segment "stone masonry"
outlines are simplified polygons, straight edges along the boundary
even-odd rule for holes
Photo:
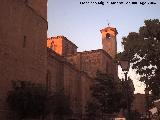
[[[51,73],[52,74],[51,79],[51,84],[53,81],[54,89],[55,91],[63,88],[67,96],[69,96],[72,106],[72,108],[75,114],[80,113],[84,114],[85,112],[85,107],[87,103],[91,98],[90,92],[91,94],[90,88],[94,82],[94,79],[96,76],[97,71],[104,73],[113,75],[116,78],[118,78],[118,69],[117,65],[112,57],[105,49],[100,49],[88,51],[81,52],[77,52],[77,46],[65,37],[63,36],[56,36],[58,37],[54,37],[48,38],[47,42],[48,52],[49,57],[48,58],[48,65],[49,73]],[[116,48],[112,50],[114,56],[115,51],[114,51]],[[114,40],[113,43],[111,44],[114,44]],[[115,37],[117,36],[112,36]]]
[[[47,27],[48,29],[47,16],[47,0],[1,0],[0,7],[1,14],[0,17],[0,120],[5,120],[9,117],[6,103],[5,100],[6,100],[6,96],[9,90],[11,90],[11,84],[13,80],[21,80],[32,81],[36,83],[45,83],[46,75],[47,60],[46,53],[47,53],[46,49]]]
[[[48,48],[48,58],[47,56],[48,62],[47,70],[48,74],[48,78],[49,88],[52,92],[60,91],[58,90],[64,90],[65,94],[69,97],[71,103],[71,107],[75,114],[80,114],[85,112],[85,107],[88,101],[91,97],[90,96],[90,87],[92,83],[93,79],[94,78],[89,77],[86,73],[77,69],[73,64],[69,63],[66,59],[55,52],[51,49]]]
[[[118,33],[116,29],[117,28],[109,27],[109,26],[101,30],[100,31],[102,35],[102,40],[103,50],[104,50],[113,58],[115,58],[115,56],[117,53],[117,43],[116,36]]]
[[[63,36],[52,37],[47,39],[47,31],[48,27],[47,18],[47,0],[1,0],[0,9],[1,13],[0,18],[0,120],[7,120],[11,119],[7,105],[5,100],[8,93],[12,88],[11,86],[13,80],[20,80],[31,81],[34,83],[40,83],[48,87],[48,90],[55,92],[60,90],[64,90],[66,95],[69,96],[70,101],[72,109],[74,113],[80,115],[85,113],[85,107],[87,103],[91,98],[90,89],[94,81],[95,76],[97,71],[100,71],[104,73],[111,74],[115,77],[117,77],[117,65],[114,61],[116,50],[116,35],[117,33],[115,28],[108,27],[102,30],[101,31],[102,35],[102,39],[103,49],[94,50],[81,52],[77,52],[77,46],[65,37]],[[107,33],[111,33],[109,37]],[[110,40],[104,41],[109,38]]]

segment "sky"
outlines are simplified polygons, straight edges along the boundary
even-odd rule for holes
[[[108,26],[108,24],[112,27],[116,28],[118,32],[117,39],[117,46],[118,52],[123,50],[123,46],[121,45],[122,37],[126,36],[131,32],[138,32],[139,28],[144,25],[144,20],[149,19],[160,19],[160,1],[158,0],[111,0],[102,0],[104,1],[98,0],[48,0],[48,37],[59,36],[57,35],[62,35],[66,37],[78,46],[78,51],[101,49],[102,47],[100,30]],[[142,87],[142,83],[138,82],[139,76],[135,74],[134,70],[129,70],[129,76],[135,81],[133,81],[135,85],[136,91],[134,92],[139,93],[144,93],[143,91],[144,87]],[[124,77],[122,72],[120,68],[119,69],[119,76],[120,78]],[[104,3],[104,5],[100,4],[96,4],[95,2],[99,2]],[[145,5],[140,4],[140,2],[147,2],[143,4]],[[90,2],[88,3],[82,4],[82,2]],[[116,2],[116,4],[111,4],[111,2]],[[137,4],[132,4],[132,2],[137,2]],[[151,4],[151,2],[157,3],[155,4]],[[123,4],[118,3],[123,1]]]

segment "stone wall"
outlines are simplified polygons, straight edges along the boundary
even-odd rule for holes
[[[50,48],[60,55],[63,56],[72,55],[77,53],[77,46],[65,37],[63,36],[59,36],[55,37],[52,37],[47,39],[47,47]]]
[[[47,8],[46,10],[47,6],[47,1],[49,0],[23,0],[25,3],[35,11],[36,11],[37,15],[41,16],[43,19],[47,20],[47,13],[46,15],[47,11]]]
[[[81,95],[82,97],[81,90],[81,75],[79,71],[78,71],[74,68],[73,67],[73,66],[67,63],[65,63],[64,66],[64,88],[65,92],[70,99],[72,109],[74,112],[75,113],[80,113],[81,111],[81,103],[80,105],[81,99]]]
[[[22,0],[1,0],[0,9],[1,13],[0,18],[0,111],[7,111],[5,101],[7,93],[11,88],[11,81],[14,80],[26,80],[35,82],[40,83],[44,83],[46,78],[46,49],[47,27],[47,21],[35,11]],[[37,6],[36,10],[41,9],[40,11],[44,10],[43,14],[47,15],[47,5],[46,1],[42,2],[42,0],[41,1],[41,3],[44,4],[43,8],[40,7],[39,4],[34,1],[34,6],[35,8]],[[7,118],[2,118],[0,113],[0,118],[1,120],[5,120]]]
[[[64,71],[63,67],[64,69],[63,61],[64,63],[64,58],[60,56],[56,53],[50,49],[47,49],[47,75],[46,84],[48,81],[48,87],[50,91],[55,92],[63,89],[64,87],[64,81],[63,83],[64,77]]]
[[[90,88],[92,86],[91,82],[92,84],[93,79],[89,77],[86,73],[82,72],[79,71],[72,67],[68,64],[65,64],[64,69],[64,86],[65,86],[64,88],[66,92],[66,94],[68,94],[69,95],[74,113],[80,113],[84,114],[85,110],[85,107],[87,103],[91,98],[91,94],[89,93],[91,93]]]
[[[51,49],[57,53],[57,54],[62,55],[63,53],[62,48],[63,50],[62,46],[63,47],[62,39],[59,37],[50,37],[52,38],[48,38],[47,41],[47,47]]]
[[[93,84],[93,80],[95,79],[93,79],[86,74],[87,73],[81,72],[81,95],[82,93],[81,100],[82,110],[82,114],[85,114],[85,108],[87,104],[87,102],[88,102],[92,99],[91,94],[91,89],[89,88],[91,88]]]
[[[89,76],[94,78],[96,76],[96,72],[99,71],[101,71],[102,73],[103,68],[101,67],[104,67],[100,65],[102,65],[102,57],[100,52],[96,50],[91,50],[93,51],[86,51],[81,53],[81,70],[87,73],[88,73]]]
[[[51,90],[54,91],[60,90],[64,89],[65,94],[69,97],[71,105],[71,107],[75,114],[85,113],[85,106],[90,98],[91,97],[90,92],[90,88],[92,84],[93,79],[91,78],[84,72],[79,71],[75,66],[68,62],[67,61],[66,59],[50,49],[48,49],[48,63],[47,68],[49,72],[50,75],[49,75],[51,87]]]
[[[97,71],[101,71],[99,72],[110,74],[116,77],[117,79],[118,75],[118,69],[117,65],[114,61],[109,54],[107,54],[104,50],[100,49],[98,50],[94,50],[81,52],[76,54],[72,55],[66,57],[68,61],[72,64],[78,69],[81,71],[83,71],[87,73],[90,77],[95,78]]]
[[[116,62],[115,63],[114,59],[113,59],[108,55],[110,54],[108,54],[103,50],[99,51],[101,52],[102,58],[102,62],[101,67],[102,65],[102,71],[110,75],[113,75],[117,80],[118,76],[118,66]]]
[[[67,61],[71,63],[71,64],[75,66],[75,68],[78,68],[76,69],[81,70],[82,61],[81,63],[82,60],[81,59],[82,57],[80,56],[82,56],[80,52],[78,52],[75,54],[66,56]]]

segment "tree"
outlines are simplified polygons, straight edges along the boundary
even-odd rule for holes
[[[49,108],[52,110],[50,110],[51,112],[57,119],[62,120],[65,118],[63,117],[68,117],[72,115],[72,113],[73,113],[71,108],[69,99],[64,93],[64,91],[57,91],[59,92],[55,92],[51,98],[50,98],[52,103],[50,104],[53,105]]]
[[[35,84],[30,82],[24,81],[13,81],[13,85],[12,83],[13,89],[10,91],[9,92],[7,98],[7,100],[6,100],[10,109],[11,110],[16,113],[17,117],[16,120],[18,119],[31,118],[40,118],[40,116],[43,120],[47,115],[52,114],[59,119],[63,119],[64,116],[68,116],[72,114],[72,110],[70,108],[69,100],[67,96],[65,95],[63,91],[60,91],[53,94],[49,94],[46,88],[39,84]]]
[[[137,73],[141,75],[141,77],[140,81],[144,82],[146,85],[147,89],[151,90],[153,95],[157,98],[160,96],[160,72],[160,21],[157,19],[153,19],[155,20],[146,20],[144,21],[145,25],[141,27],[140,26],[139,32],[131,32],[127,37],[123,37],[123,41],[122,43],[124,47],[124,51],[123,52],[118,54],[118,59],[127,58],[132,64],[132,68],[136,70]]]
[[[96,101],[94,100],[90,101],[89,100],[86,106],[85,112],[86,114],[86,118],[84,119],[89,120],[96,120],[98,116],[98,114],[96,114],[100,111],[98,111],[99,107]]]
[[[97,102],[97,104],[99,107],[99,111],[100,111],[102,115],[102,120],[104,116],[106,114],[111,114],[115,112],[119,112],[122,106],[121,107],[122,92],[120,88],[120,84],[117,79],[116,81],[112,76],[98,72],[97,73],[96,77],[93,87],[90,89],[92,90],[92,94],[93,98],[95,98]]]
[[[13,81],[13,87],[12,91],[9,91],[7,98],[7,102],[10,109],[16,113],[19,119],[30,118],[36,118],[42,116],[43,119],[47,113],[46,106],[47,100],[47,96],[46,89],[42,86],[39,84],[34,84],[30,82],[24,81]]]
[[[134,110],[131,112],[130,119],[131,120],[141,120],[141,115],[138,111]]]
[[[123,102],[121,102],[123,110],[125,110],[126,109],[128,113],[125,114],[126,117],[130,117],[129,119],[131,119],[131,117],[130,115],[132,111],[131,112],[132,103],[134,99],[134,92],[135,88],[134,87],[133,82],[129,77],[128,80],[124,81],[122,78],[122,100],[121,101]]]

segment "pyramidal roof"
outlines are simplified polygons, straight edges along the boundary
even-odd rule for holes
[[[114,31],[117,35],[118,33],[116,29],[116,28],[108,26],[108,27],[105,28],[100,30],[101,34],[103,31],[107,32],[109,30]]]

